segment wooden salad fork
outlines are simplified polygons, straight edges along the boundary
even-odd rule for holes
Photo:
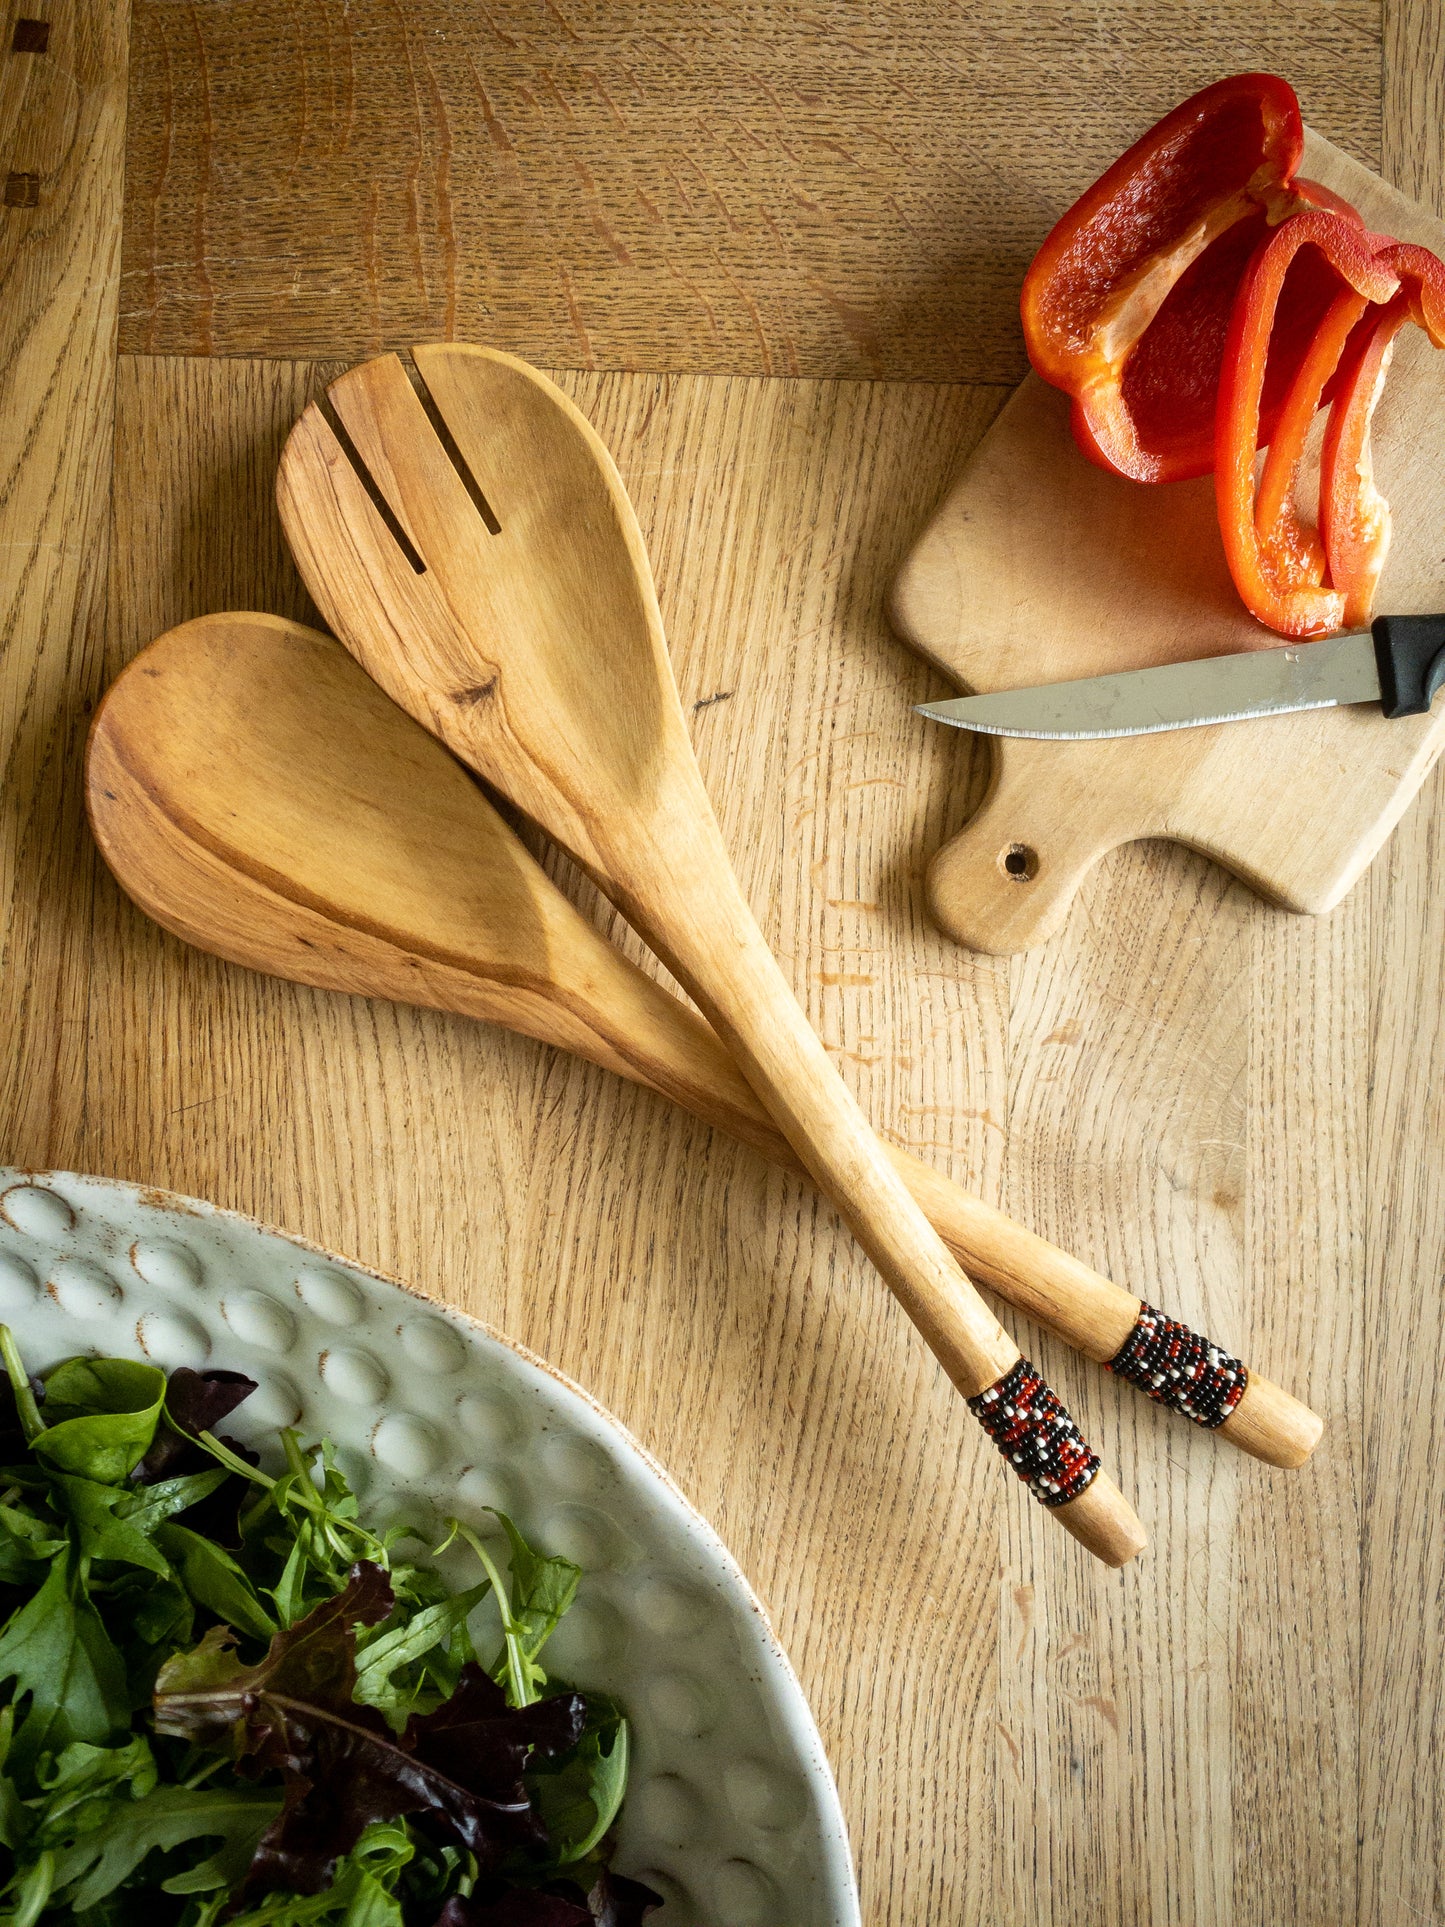
[[[790,1147],[713,1032],[689,1006],[640,970],[571,904],[452,756],[381,691],[333,638],[275,616],[237,613],[199,618],[155,640],[127,668],[105,696],[90,731],[85,795],[96,842],[123,888],[156,921],[191,943],[242,965],[323,988],[425,1005],[490,1021],[585,1057],[665,1095],[777,1161],[798,1168]],[[1102,1365],[1117,1359],[1149,1312],[1137,1297],[1016,1223],[902,1148],[886,1144],[889,1157],[955,1256],[1008,1301]],[[1321,1433],[1317,1416],[1252,1370],[1218,1435],[1273,1465],[1298,1466]],[[1152,1395],[1181,1409],[1191,1386],[1178,1368]]]
[[[389,694],[576,857],[695,998],[804,1164],[835,1202],[986,1431],[1044,1504],[1099,1559],[1120,1566],[1143,1548],[1140,1524],[1064,1409],[990,1312],[913,1199],[797,1005],[737,884],[686,733],[642,537],[613,461],[588,421],[561,391],[524,363],[491,350],[436,344],[413,351],[429,408],[394,354],[357,366],[328,389],[349,449],[313,403],[290,434],[280,465],[277,504],[299,571],[334,632]],[[355,462],[391,511],[383,517]]]

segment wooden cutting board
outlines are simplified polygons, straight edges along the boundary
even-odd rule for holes
[[[1431,716],[1388,722],[1372,707],[1339,709],[1127,739],[1066,744],[992,738],[993,779],[981,809],[931,861],[929,903],[939,927],[970,948],[1004,954],[1037,944],[1057,929],[1090,869],[1108,849],[1141,837],[1167,837],[1205,852],[1291,911],[1323,914],[1339,901],[1382,845],[1445,742],[1445,702]],[[1069,398],[1030,375],[1008,402],[917,543],[893,586],[892,616],[897,632],[969,693],[1053,681],[1278,643],[1240,604],[1224,563],[1211,479],[1147,487],[1096,469],[1078,452],[1068,428]],[[1395,509],[1393,545],[1377,604],[1381,612],[1416,613],[1445,607],[1445,355],[1413,327],[1403,332],[1375,426],[1377,480]],[[1309,134],[1303,172],[1345,194],[1372,228],[1445,252],[1445,225],[1317,135]]]

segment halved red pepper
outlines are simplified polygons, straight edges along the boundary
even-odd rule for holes
[[[1370,437],[1373,418],[1383,389],[1396,335],[1411,320],[1424,329],[1436,347],[1445,346],[1445,264],[1423,247],[1398,243],[1382,248],[1376,258],[1398,277],[1399,289],[1387,303],[1370,308],[1353,330],[1341,362],[1338,387],[1321,452],[1319,527],[1332,585],[1342,595],[1341,623],[1347,627],[1365,626],[1370,620],[1376,587],[1388,553],[1391,526],[1389,506],[1375,485]]]
[[[1309,205],[1326,204],[1343,217],[1352,212],[1329,191],[1295,178],[1304,136],[1297,99],[1287,83],[1275,76],[1250,72],[1217,82],[1175,108],[1132,146],[1056,224],[1027,272],[1021,302],[1026,345],[1035,370],[1074,397],[1073,434],[1095,462],[1140,481],[1159,482],[1201,475],[1213,466],[1217,385],[1233,299],[1247,264],[1272,227]],[[1300,276],[1292,279],[1284,325],[1304,351],[1336,289],[1332,278]],[[1281,376],[1264,398],[1265,428],[1286,384]]]
[[[1240,280],[1223,352],[1218,392],[1215,476],[1219,521],[1231,574],[1247,607],[1263,622],[1285,636],[1320,636],[1339,628],[1347,597],[1329,575],[1325,542],[1320,532],[1302,521],[1294,502],[1294,482],[1310,424],[1360,321],[1373,304],[1389,304],[1400,285],[1399,274],[1376,248],[1380,239],[1333,213],[1313,209],[1287,219],[1257,250]],[[1330,292],[1307,339],[1296,333],[1301,303],[1286,299],[1290,283],[1302,274],[1308,280],[1312,305],[1321,289]],[[1256,489],[1256,457],[1268,439],[1269,455]],[[1273,422],[1264,425],[1273,388]]]

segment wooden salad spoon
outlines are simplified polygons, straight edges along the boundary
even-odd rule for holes
[[[643,540],[620,477],[603,442],[564,393],[520,360],[488,350],[439,343],[413,351],[426,406],[395,354],[356,366],[327,390],[346,444],[314,402],[291,432],[279,466],[277,501],[294,558],[329,627],[387,692],[578,859],[695,999],[814,1178],[835,1202],[983,1427],[1038,1497],[1089,1550],[1111,1565],[1126,1563],[1145,1543],[1138,1520],[1062,1407],[978,1295],[905,1187],[793,997],[738,886],[687,736]]]
[[[798,1161],[715,1035],[692,1009],[625,958],[564,896],[452,756],[388,699],[333,638],[274,616],[242,613],[204,617],[165,634],[142,652],[109,690],[90,729],[86,801],[98,845],[123,888],[153,919],[188,941],[238,964],[324,988],[429,1006],[491,1021],[585,1057],[659,1092],[794,1169]],[[1102,1365],[1115,1358],[1140,1320],[1141,1301],[896,1146],[884,1146],[904,1181],[959,1260],[1014,1305]],[[1320,1436],[1320,1420],[1305,1406],[1251,1370],[1238,1403],[1216,1429],[1228,1441],[1276,1466],[1300,1465]]]

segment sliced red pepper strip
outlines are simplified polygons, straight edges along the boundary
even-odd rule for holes
[[[1245,604],[1258,619],[1284,636],[1316,636],[1333,632],[1342,621],[1345,596],[1326,582],[1326,552],[1320,536],[1299,519],[1289,490],[1313,413],[1367,304],[1391,300],[1400,278],[1361,228],[1325,210],[1311,210],[1288,218],[1256,252],[1240,281],[1224,349],[1218,394],[1215,475],[1219,521],[1231,574]],[[1256,495],[1255,462],[1262,443],[1262,413],[1272,382],[1277,393],[1278,448],[1272,448],[1263,488]],[[1324,289],[1330,294],[1306,337],[1297,335],[1297,321]],[[1288,283],[1303,275],[1311,291],[1306,302],[1288,299]]]
[[[1371,308],[1354,332],[1341,363],[1339,391],[1332,406],[1321,455],[1319,526],[1333,586],[1343,597],[1341,621],[1345,627],[1362,627],[1370,621],[1375,593],[1388,552],[1391,526],[1389,506],[1375,485],[1370,438],[1373,419],[1383,389],[1396,336],[1409,320],[1424,328],[1436,347],[1445,346],[1445,264],[1425,249],[1411,244],[1393,244],[1381,250],[1378,258],[1399,276],[1400,291],[1385,305]]]
[[[1294,181],[1304,139],[1297,100],[1286,81],[1252,72],[1217,82],[1181,104],[1134,144],[1056,224],[1027,272],[1021,303],[1025,337],[1032,364],[1044,378],[1074,396],[1074,436],[1093,461],[1135,479],[1157,483],[1207,473],[1214,459],[1215,398],[1231,306],[1244,268],[1270,228],[1326,192]],[[1304,300],[1299,333],[1310,338],[1323,307],[1316,289],[1314,306]]]

